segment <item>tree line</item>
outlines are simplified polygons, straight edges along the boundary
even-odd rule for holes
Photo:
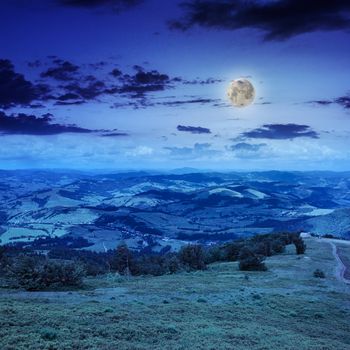
[[[38,253],[35,249],[12,245],[0,247],[0,277],[12,287],[23,288],[29,290],[54,289],[68,287],[77,287],[82,285],[84,276],[94,276],[109,273],[117,273],[124,276],[131,276],[150,275],[157,276],[185,271],[206,270],[208,263],[238,261],[239,269],[243,271],[263,271],[268,270],[264,262],[266,257],[283,253],[287,245],[294,243],[296,254],[301,254],[305,252],[306,246],[299,233],[275,233],[253,236],[255,237],[209,246],[205,246],[197,244],[189,244],[183,247],[177,252],[164,251],[160,253],[146,252],[135,252],[129,249],[125,243],[120,244],[116,249],[101,253],[85,250],[73,249],[60,245],[54,247],[46,254]],[[42,246],[46,243],[41,240],[38,245]],[[79,241],[75,246],[83,245]]]

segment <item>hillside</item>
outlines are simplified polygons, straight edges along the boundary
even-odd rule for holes
[[[2,171],[0,175],[0,243],[30,242],[39,237],[66,236],[86,238],[90,243],[88,249],[99,251],[114,248],[121,240],[126,241],[131,248],[139,250],[148,247],[155,251],[176,248],[188,241],[217,242],[260,233],[301,230],[322,234],[330,233],[342,237],[349,237],[350,225],[348,212],[350,207],[350,182],[348,173],[310,172],[195,173],[177,174],[128,173],[114,174],[90,174],[41,171],[24,171],[20,172]]]
[[[335,240],[305,238],[307,249],[305,256],[295,256],[294,248],[289,245],[286,253],[268,258],[266,262],[269,270],[265,272],[239,272],[236,263],[222,263],[210,265],[207,271],[152,277],[136,277],[130,278],[113,276],[93,278],[86,280],[89,287],[84,290],[68,292],[19,292],[4,290],[0,292],[0,343],[3,350],[23,350],[52,349],[63,350],[121,349],[197,349],[278,350],[283,349],[296,350],[345,350],[350,348],[350,303],[348,298],[350,287],[339,275],[339,262],[334,253],[333,245],[337,248],[343,260],[350,256],[350,244]],[[312,277],[315,269],[320,269],[325,273],[326,279]]]

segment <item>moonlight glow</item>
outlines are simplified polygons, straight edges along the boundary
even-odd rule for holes
[[[253,103],[255,96],[255,90],[253,85],[246,79],[241,78],[239,79],[233,80],[230,85],[227,93],[230,100],[233,105],[237,107],[245,107]]]

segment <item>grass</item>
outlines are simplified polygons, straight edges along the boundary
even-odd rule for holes
[[[236,263],[213,264],[207,271],[156,277],[142,277],[127,279],[110,276],[88,279],[86,289],[82,291],[38,293],[14,292],[2,292],[0,303],[0,349],[5,350],[38,350],[42,349],[73,350],[180,349],[242,349],[341,350],[350,349],[350,322],[349,288],[333,277],[335,267],[330,245],[309,238],[307,254],[301,258],[290,251],[282,256],[275,256],[267,260],[268,272],[239,272]],[[326,278],[321,280],[313,277],[313,270],[320,268],[326,273]]]

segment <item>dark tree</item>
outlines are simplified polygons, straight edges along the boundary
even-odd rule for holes
[[[245,271],[266,271],[267,269],[264,263],[264,256],[256,254],[253,250],[248,247],[243,247],[240,253],[239,258],[239,269]]]
[[[284,241],[279,238],[275,238],[277,239],[272,240],[271,244],[271,248],[274,253],[276,254],[280,254],[284,252],[285,250],[285,245]]]
[[[84,270],[81,265],[73,262],[63,262],[59,263],[51,260],[49,260],[42,256],[32,256],[22,255],[14,258],[9,268],[10,275],[13,279],[16,286],[30,290],[35,290],[50,289],[59,287],[76,286],[80,286],[82,283],[82,279],[84,275]]]
[[[181,263],[177,255],[175,254],[170,254],[172,253],[166,255],[165,262],[166,269],[168,273],[173,274],[177,272],[182,269]]]
[[[204,250],[203,249],[201,245],[188,245],[186,246],[181,248],[179,252],[179,259],[182,264],[186,267],[191,270],[202,270],[206,269],[205,258]]]
[[[2,246],[0,246],[0,273],[3,272],[4,272],[6,265],[7,267],[8,262],[8,258],[6,252],[6,247]]]
[[[133,274],[134,270],[134,261],[132,252],[131,252],[128,247],[124,242],[117,247],[114,258],[112,262],[112,268],[122,275],[128,275]]]
[[[306,249],[306,245],[302,238],[300,237],[296,237],[298,238],[294,238],[293,243],[295,246],[296,250],[296,254],[301,255],[299,254],[304,254]]]

